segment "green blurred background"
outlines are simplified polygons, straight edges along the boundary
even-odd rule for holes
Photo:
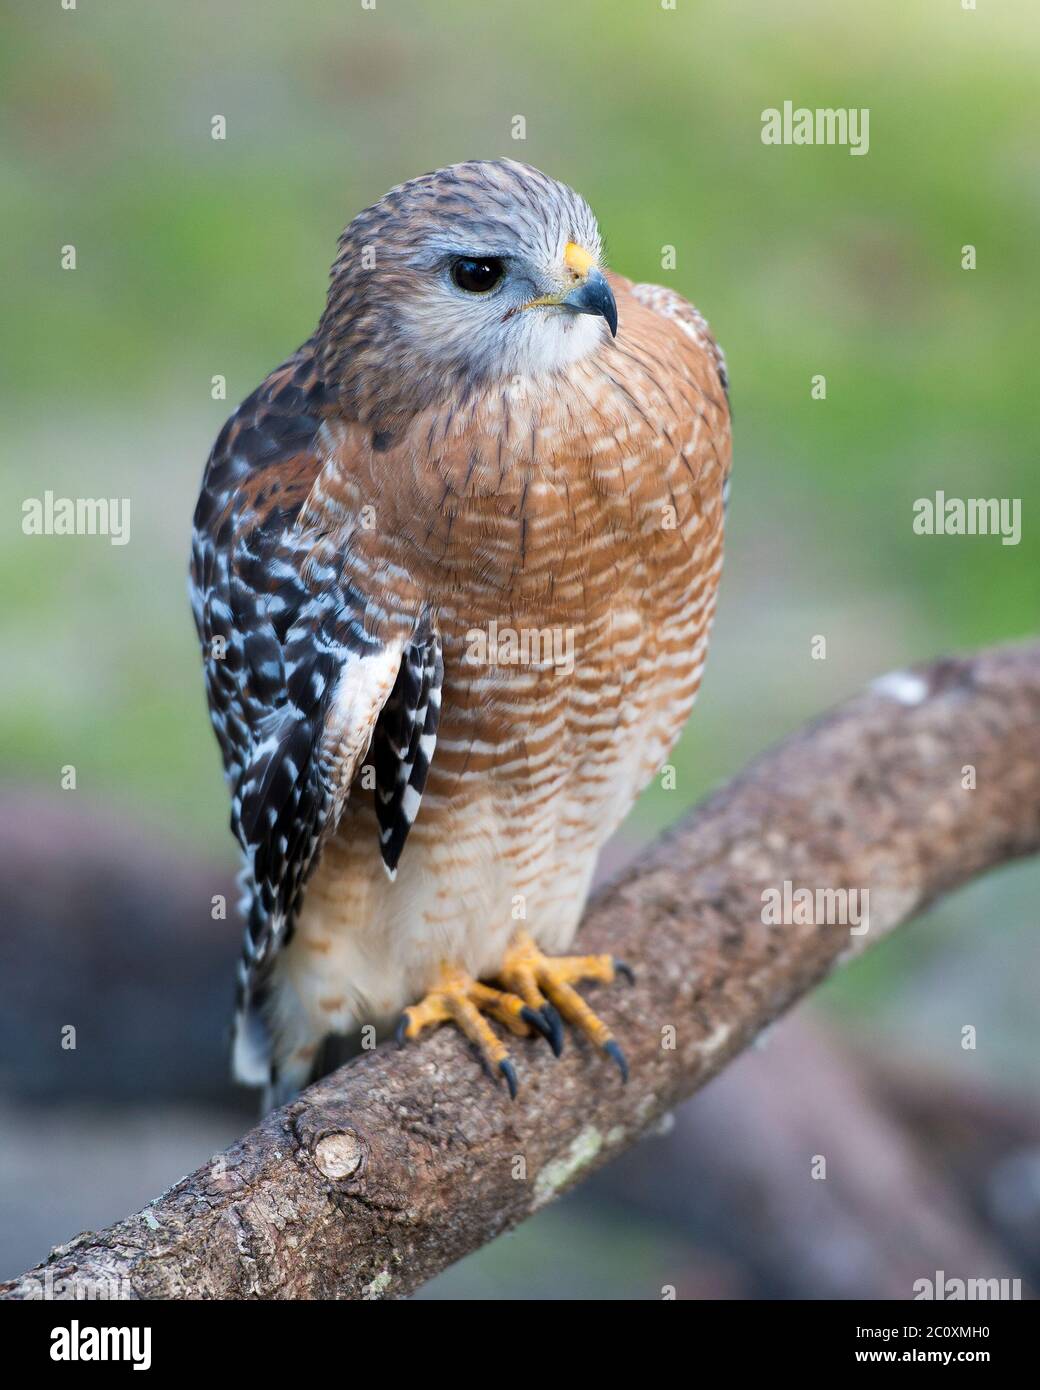
[[[1036,308],[1040,170],[1036,117],[1040,22],[1032,2],[836,5],[825,0],[591,3],[382,0],[205,3],[80,0],[75,12],[48,3],[3,6],[2,127],[4,465],[0,485],[6,661],[0,696],[0,765],[11,786],[59,795],[59,768],[76,764],[78,805],[132,818],[184,852],[232,857],[225,794],[206,713],[185,580],[191,511],[205,456],[227,412],[313,329],[340,227],[396,181],[459,158],[509,156],[531,162],[581,190],[598,214],[612,267],[633,278],[673,284],[705,312],[728,355],[735,419],[735,471],[722,598],[703,696],[677,754],[678,790],[647,794],[625,835],[626,853],[786,731],[893,666],[1036,631],[1038,609]],[[962,1001],[985,979],[993,1047],[970,1064],[991,1076],[1028,1078],[1034,978],[1037,867],[1023,865],[992,877],[827,986],[819,1000],[846,1029],[908,1040],[956,1065]],[[22,501],[44,493],[132,498],[131,543],[21,535]],[[855,158],[843,147],[770,147],[760,142],[761,112],[790,98],[799,106],[870,107],[870,154]],[[935,493],[1023,498],[1023,541],[914,536],[912,502]],[[75,244],[77,270],[60,269],[60,247]],[[211,399],[211,377],[227,377],[227,402]],[[827,400],[810,399],[815,373],[827,376]],[[977,247],[977,270],[961,269],[963,244]],[[827,660],[810,658],[814,635],[827,636]],[[210,139],[215,114],[227,118],[227,140]],[[662,246],[676,247],[677,268],[661,270]],[[514,116],[526,118],[526,140],[511,138]]]

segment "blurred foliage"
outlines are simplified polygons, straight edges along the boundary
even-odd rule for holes
[[[5,771],[56,788],[61,764],[76,763],[81,793],[130,803],[168,829],[230,850],[224,794],[205,713],[184,585],[190,514],[205,454],[225,414],[313,328],[340,226],[395,181],[470,156],[520,156],[580,188],[598,212],[612,265],[630,276],[675,284],[707,313],[729,355],[736,423],[736,470],[722,605],[702,703],[678,751],[679,792],[647,794],[636,830],[649,835],[769,741],[889,666],[1034,630],[1037,613],[1035,298],[1040,185],[1034,119],[1040,31],[1030,0],[963,11],[958,4],[837,6],[822,0],[658,3],[478,4],[471,0],[379,0],[374,11],[342,0],[178,0],[177,4],[84,0],[70,13],[53,3],[5,8],[0,75],[4,238],[10,259],[0,356],[6,395],[0,567],[11,668],[0,695],[0,753]],[[99,538],[23,538],[21,501],[44,491],[133,498],[133,541],[120,549]],[[1023,540],[917,538],[911,530],[913,500],[935,493],[1024,498]],[[788,99],[805,106],[870,107],[870,151],[763,146],[760,112]],[[210,400],[211,376],[227,376],[228,403]],[[59,269],[59,247],[76,244],[77,271]],[[810,400],[810,377],[827,375],[827,401]],[[827,661],[810,660],[810,638],[828,637]],[[978,270],[961,270],[961,246],[978,247]],[[210,118],[226,116],[227,140],[210,139]],[[677,270],[661,271],[662,246],[676,246]],[[526,141],[510,138],[514,115],[526,117]]]

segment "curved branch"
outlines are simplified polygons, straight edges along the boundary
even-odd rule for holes
[[[612,951],[635,966],[638,984],[599,991],[595,1002],[626,1043],[633,1080],[623,1087],[610,1064],[572,1037],[560,1062],[534,1043],[524,1046],[522,1086],[516,1103],[488,1082],[456,1033],[446,1030],[402,1051],[383,1047],[354,1061],[308,1091],[141,1212],[100,1233],[87,1233],[53,1252],[46,1264],[0,1287],[2,1297],[74,1296],[77,1285],[143,1298],[401,1298],[450,1263],[513,1226],[641,1136],[666,1111],[708,1081],[761,1030],[835,965],[977,873],[1040,848],[1040,645],[1002,648],[885,677],[861,696],[776,747],[697,809],[591,906],[581,933],[583,950]],[[869,931],[856,935],[848,926],[763,920],[763,893],[803,888],[869,891]],[[974,768],[975,789],[966,789],[965,766]]]

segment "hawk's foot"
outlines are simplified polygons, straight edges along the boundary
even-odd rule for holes
[[[605,1023],[598,1017],[572,986],[584,980],[612,983],[618,973],[630,981],[635,978],[628,966],[608,955],[549,957],[545,956],[526,932],[519,932],[509,948],[497,978],[511,995],[519,997],[548,1027],[548,1038],[555,1054],[560,1055],[563,1043],[563,1019],[575,1027],[612,1058],[618,1067],[623,1080],[628,1081],[628,1067],[624,1054]]]
[[[485,1015],[495,1019],[516,1036],[529,1036],[533,1029],[552,1041],[551,1027],[540,1012],[528,1006],[522,997],[483,984],[457,968],[443,967],[434,988],[417,1004],[405,1010],[399,1022],[396,1035],[399,1043],[419,1036],[422,1032],[443,1022],[454,1022],[476,1047],[483,1063],[492,1075],[499,1073],[505,1077],[511,1096],[515,1098],[517,1091],[517,1074],[506,1047],[488,1023]]]

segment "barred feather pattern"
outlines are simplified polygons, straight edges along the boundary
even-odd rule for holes
[[[380,717],[373,742],[373,758],[376,776],[376,807],[380,833],[380,852],[389,875],[394,878],[404,844],[418,811],[434,751],[440,714],[443,661],[439,638],[433,634],[427,640],[410,644],[402,661],[395,687]]]
[[[669,756],[700,688],[721,569],[731,446],[726,364],[701,314],[673,290],[607,275],[619,312],[617,340],[596,320],[581,327],[588,348],[551,371],[498,373],[454,343],[450,377],[437,378],[435,317],[413,317],[408,335],[395,334],[401,301],[431,293],[423,246],[462,218],[470,249],[506,244],[521,232],[551,255],[575,232],[596,249],[599,235],[582,200],[526,167],[507,161],[454,167],[396,189],[345,234],[320,330],[244,403],[221,432],[208,465],[194,523],[193,596],[211,710],[232,798],[232,827],[242,847],[248,926],[240,975],[235,1067],[238,1076],[283,1101],[310,1076],[325,1039],[371,1021],[381,1028],[427,991],[446,961],[480,979],[494,976],[519,921],[546,952],[571,946],[600,848]],[[488,636],[501,630],[560,638],[572,657],[513,661]],[[379,270],[365,270],[358,251],[376,228]],[[486,639],[483,659],[470,656],[474,635]]]
[[[270,1041],[265,1017],[271,958],[291,941],[305,885],[326,835],[335,829],[355,771],[381,721],[382,701],[375,699],[345,768],[341,742],[328,738],[337,688],[355,666],[386,656],[396,670],[394,649],[366,627],[366,598],[349,581],[349,565],[308,516],[305,505],[320,474],[318,438],[329,395],[316,375],[312,344],[308,343],[240,407],[219,436],[208,464],[194,518],[191,581],[193,611],[203,652],[209,706],[231,793],[231,827],[245,855],[240,881],[246,929],[236,997],[236,1069],[254,1082],[267,1082]],[[395,865],[417,810],[435,739],[441,665],[438,641],[428,630],[406,649],[400,672],[416,672],[414,686],[399,678],[400,695],[387,716],[396,734],[378,734],[383,789],[391,792],[381,812],[388,832],[383,851],[389,869]]]

